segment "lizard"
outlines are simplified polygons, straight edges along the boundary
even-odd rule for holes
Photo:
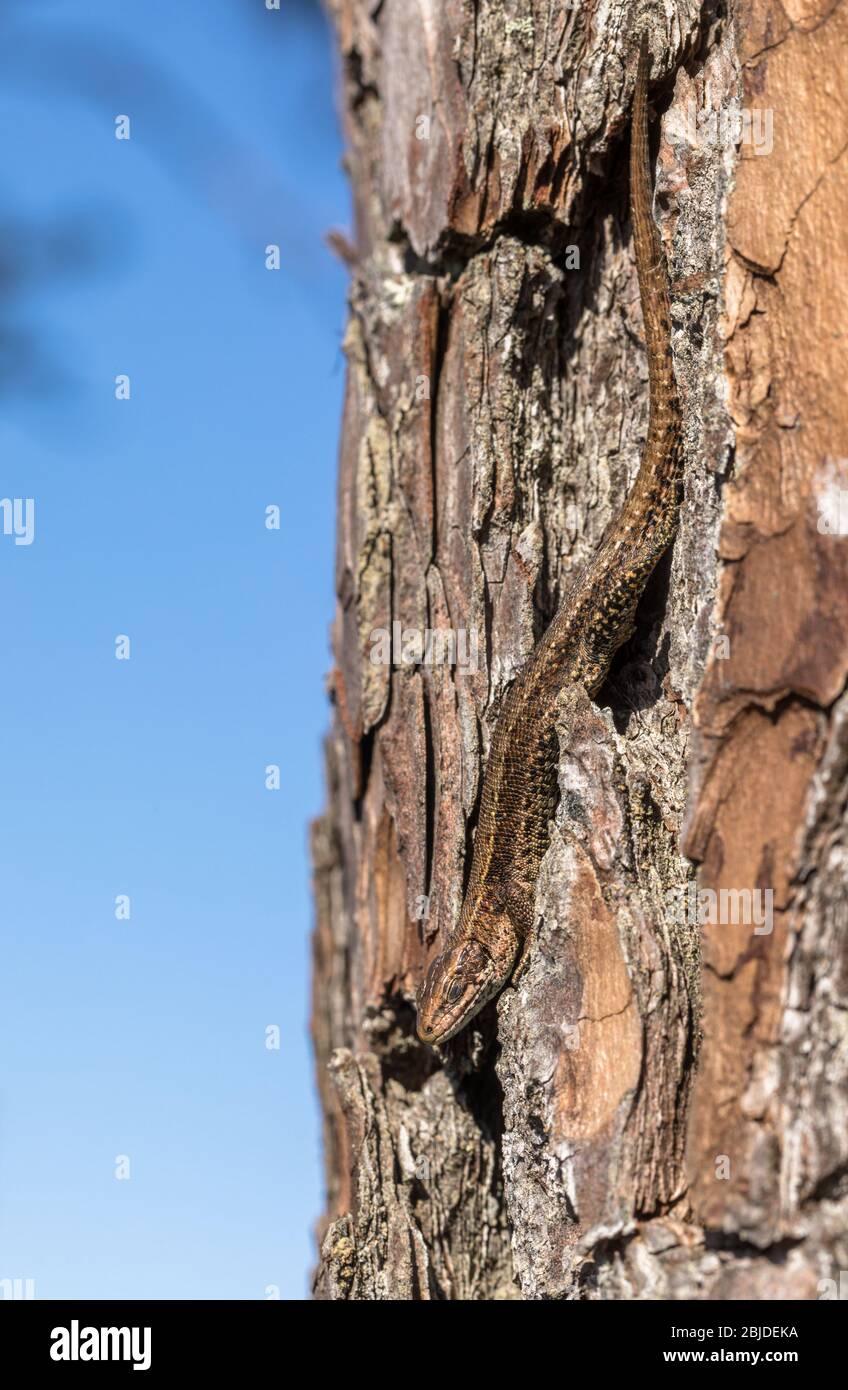
[[[556,807],[557,720],[566,724],[578,701],[593,697],[605,680],[615,652],[635,631],[635,611],[649,578],[675,535],[682,496],[682,418],[672,359],[669,276],[659,234],[652,213],[652,184],[649,158],[647,89],[650,61],[647,34],[642,33],[632,109],[630,153],[630,207],[636,267],[647,351],[649,396],[648,423],[638,474],[621,510],[504,697],[493,734],[482,787],[470,873],[458,921],[444,948],[432,960],[418,995],[417,1032],[423,1042],[437,1046],[457,1034],[523,967],[535,919],[535,884],[549,841],[549,827]]]

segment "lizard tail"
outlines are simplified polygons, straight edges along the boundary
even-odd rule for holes
[[[612,526],[583,578],[579,603],[594,600],[593,618],[582,644],[587,687],[592,694],[602,682],[616,649],[632,634],[635,610],[651,573],[675,534],[682,491],[682,444],[681,413],[673,367],[669,280],[664,252],[652,212],[652,185],[649,155],[647,87],[650,62],[647,35],[643,34],[639,55],[632,120],[630,162],[630,202],[637,273],[645,331],[649,379],[649,405],[647,433],[639,471],[619,517]]]
[[[665,535],[663,550],[671,538],[677,518],[681,462],[680,435],[681,414],[673,366],[669,282],[666,261],[658,230],[652,214],[652,186],[649,153],[647,88],[650,59],[646,34],[642,34],[632,117],[630,164],[630,200],[636,264],[646,342],[649,379],[649,415],[647,433],[640,470],[621,517],[622,528],[636,518],[641,528],[653,518],[659,531]]]

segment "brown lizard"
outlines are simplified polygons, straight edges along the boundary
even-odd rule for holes
[[[630,161],[630,205],[649,371],[649,413],[647,434],[637,478],[621,512],[505,696],[493,737],[483,784],[470,877],[457,926],[444,949],[432,961],[418,997],[418,1034],[425,1043],[442,1043],[458,1032],[510,979],[527,945],[534,920],[535,883],[549,840],[549,823],[556,805],[557,717],[568,717],[568,707],[595,694],[607,676],[614,653],[633,633],[635,611],[651,573],[675,536],[682,490],[681,415],[672,362],[668,273],[658,231],[653,219],[648,140],[647,85],[650,60],[646,35],[642,35],[633,106]]]

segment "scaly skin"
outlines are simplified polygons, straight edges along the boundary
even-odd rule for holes
[[[510,979],[533,926],[535,884],[548,843],[548,828],[556,805],[557,715],[568,717],[569,705],[594,694],[603,683],[616,650],[633,632],[635,611],[649,577],[675,535],[682,488],[681,415],[672,363],[668,275],[658,231],[652,218],[647,109],[648,45],[643,35],[636,79],[631,137],[630,196],[635,252],[649,368],[649,423],[639,472],[621,513],[586,570],[570,592],[506,696],[493,737],[484,780],[470,878],[457,927],[445,949],[432,961],[418,999],[418,1034],[425,1043],[440,1044],[456,1034]]]

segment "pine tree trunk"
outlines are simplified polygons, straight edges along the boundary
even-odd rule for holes
[[[325,1127],[327,1203],[315,1293],[328,1299],[815,1298],[848,1262],[845,807],[848,790],[848,484],[846,179],[845,10],[676,0],[673,23],[661,6],[566,7],[551,0],[333,0],[357,226],[340,469],[332,725],[326,748],[328,806],[313,833],[316,897],[313,1026]],[[656,211],[672,276],[675,368],[685,409],[686,485],[679,535],[640,603],[636,630],[583,724],[561,733],[560,803],[537,894],[538,923],[526,973],[439,1055],[416,1040],[414,998],[428,956],[458,918],[487,749],[501,696],[624,499],[637,469],[647,410],[647,374],[626,196],[629,109],[642,16],[652,32]],[[450,629],[456,647],[417,661],[411,633]]]

